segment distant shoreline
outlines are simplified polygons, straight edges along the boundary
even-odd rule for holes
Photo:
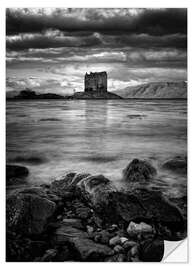
[[[81,98],[83,99],[79,98],[75,99],[67,98],[63,97],[65,98],[44,98],[46,99],[40,98],[30,98],[32,99],[28,98],[6,98],[6,101],[21,101],[26,100],[24,101],[29,100],[29,101],[34,100],[42,100],[40,101],[47,100],[58,100],[63,101],[63,100],[67,101],[82,100],[118,100],[116,99],[115,99],[111,98],[113,99],[107,98],[109,99],[101,98]],[[187,100],[187,98],[121,98],[123,99],[118,99],[121,100]]]

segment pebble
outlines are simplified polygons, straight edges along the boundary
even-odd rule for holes
[[[101,238],[101,235],[97,234],[96,236],[95,234],[94,241],[96,242],[100,242]]]
[[[122,246],[118,245],[117,245],[114,247],[114,251],[117,253],[123,253],[124,252],[124,248]]]
[[[99,233],[101,236],[100,242],[103,244],[108,244],[109,243],[110,233],[108,231],[104,230],[100,231]]]
[[[139,258],[137,256],[135,257],[131,257],[131,261],[134,262],[140,262]]]
[[[116,236],[112,238],[109,240],[109,245],[112,246],[120,245],[121,243],[120,237],[118,236]]]
[[[111,225],[111,227],[107,230],[110,232],[115,232],[118,228],[119,227],[115,224]]]
[[[87,228],[87,232],[90,234],[92,234],[94,232],[94,228],[91,226],[87,225],[86,228]]]
[[[133,246],[137,245],[137,243],[133,241],[125,241],[123,244],[123,248],[127,250],[133,247]]]
[[[131,255],[132,257],[137,255],[138,253],[138,245],[136,245],[132,247],[130,251],[131,251]]]
[[[124,237],[120,237],[121,244],[124,244],[127,240],[128,242],[128,238]]]

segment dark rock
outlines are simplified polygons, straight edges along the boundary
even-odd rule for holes
[[[49,189],[50,188],[50,184],[48,183],[44,183],[39,186],[45,189]]]
[[[67,226],[62,225],[61,227],[57,229],[55,234],[56,238],[55,239],[55,243],[62,245],[68,243],[69,243],[74,250],[77,257],[77,260],[86,261],[99,261],[103,259],[105,257],[112,254],[112,250],[108,247],[104,245],[96,243],[89,239],[89,237],[87,233],[83,231],[73,227]]]
[[[13,165],[6,165],[6,184],[9,185],[16,184],[20,184],[25,183],[25,179],[24,179],[29,173],[28,169],[27,168],[23,166]]]
[[[131,221],[144,221],[150,224],[160,224],[167,227],[172,231],[175,240],[175,233],[181,231],[181,232],[185,230],[184,222],[183,217],[179,209],[173,205],[167,200],[162,196],[161,192],[140,188],[125,193],[120,191],[116,191],[116,189],[108,179],[101,175],[91,176],[81,180],[77,185],[77,187],[80,191],[82,195],[90,204],[100,216],[104,223],[115,224],[113,223],[122,224],[128,223]],[[164,235],[168,241],[167,235]]]
[[[187,174],[187,157],[182,157],[178,156],[165,162],[162,166],[163,169],[169,170],[176,173],[183,174]]]
[[[8,197],[6,203],[6,215],[7,227],[9,230],[18,232],[22,234],[38,234],[42,233],[47,222],[48,218],[52,216],[54,212],[56,207],[55,203],[39,196],[34,194],[26,194],[21,192],[16,192]]]
[[[163,197],[161,193],[155,191],[144,189],[139,189],[134,192],[130,193],[116,192],[110,193],[108,198],[106,199],[106,203],[101,208],[104,216],[108,216],[109,221],[114,219],[114,221],[120,222],[121,220],[125,222],[129,222],[133,220],[144,221],[158,225],[159,224],[168,227],[171,231],[173,235],[173,241],[175,238],[175,232],[184,232],[185,228],[183,217],[179,209],[173,205]],[[171,240],[171,239],[162,233],[162,236],[166,239]]]
[[[164,253],[164,242],[165,241],[156,239],[154,240],[147,240],[141,243],[139,249],[139,259],[145,262],[159,262],[162,260]]]
[[[62,245],[68,242],[71,242],[71,239],[74,238],[78,238],[82,239],[83,238],[87,238],[89,237],[87,232],[83,231],[79,229],[68,225],[62,224],[61,224],[59,228],[55,231],[54,242],[58,245]]]
[[[108,244],[109,242],[109,238],[110,240],[111,235],[108,231],[104,230],[100,230],[102,231],[96,233],[97,237],[98,235],[99,237],[97,241],[103,244]]]
[[[49,262],[54,261],[55,258],[57,253],[57,250],[53,249],[50,249],[46,251],[44,255],[40,260],[42,262]]]
[[[175,205],[181,210],[184,220],[187,221],[187,195],[184,196],[175,198],[169,198],[171,202]]]
[[[67,261],[73,259],[73,256],[72,256],[70,248],[67,246],[64,245],[57,248],[57,253],[54,259],[55,262],[62,262]]]
[[[58,195],[64,197],[66,197],[67,192],[74,191],[75,188],[79,181],[80,181],[88,176],[90,174],[77,174],[73,172],[66,175],[58,180],[52,182],[50,186],[50,192]]]
[[[157,173],[155,168],[148,162],[143,160],[135,159],[133,161],[129,163],[129,164],[123,171],[123,179],[126,181],[131,182],[135,182],[140,181],[140,182],[149,180],[153,178],[156,174]]]
[[[141,260],[137,257],[139,256],[133,256],[135,257],[131,257],[131,262],[141,262]]]
[[[56,203],[57,203],[61,202],[62,198],[54,194],[47,194],[47,198],[52,201]]]
[[[132,247],[127,253],[127,261],[134,262],[140,262],[139,255],[139,245],[136,245]]]
[[[10,178],[8,181],[6,178],[6,184],[7,186],[22,185],[26,184],[26,179],[24,178]]]
[[[6,261],[11,262],[30,262],[34,260],[37,256],[42,256],[46,250],[47,246],[46,242],[42,241],[34,240],[30,240],[30,239],[23,236],[17,235],[13,232],[7,231],[6,236]]]
[[[131,257],[132,258],[131,254],[130,249],[129,249],[126,255],[126,260],[127,262],[131,262],[132,261]]]
[[[125,241],[122,246],[124,246],[122,247],[126,250],[132,249],[131,248],[136,245],[138,244],[134,241],[128,241],[130,240],[126,241]]]
[[[89,221],[89,224],[93,224],[93,226],[98,227],[100,227],[98,228],[102,227],[102,219],[98,217],[100,216],[98,216],[95,214],[92,216],[91,217],[88,221]]]
[[[173,204],[162,195],[161,192],[144,189],[138,189],[140,190],[136,190],[135,194],[139,199],[141,203],[146,210],[146,218],[151,220],[158,224],[158,223],[164,226],[168,227],[168,229],[170,229],[173,234],[175,240],[175,233],[177,232],[181,232],[185,230],[185,226],[183,217],[180,210]],[[168,239],[168,240],[172,240],[173,239]],[[165,240],[167,240],[166,236]]]
[[[121,253],[117,254],[116,254],[112,256],[107,257],[105,260],[105,262],[123,262],[127,261],[126,258],[125,254]]]
[[[124,253],[124,248],[120,245],[116,245],[113,250],[116,252],[114,253]]]
[[[79,218],[83,220],[87,220],[91,217],[92,213],[91,209],[85,205],[85,204],[78,200],[77,200],[73,202],[71,206],[74,210],[75,215]]]
[[[84,228],[80,219],[76,219],[70,218],[72,219],[68,218],[64,218],[62,221],[62,225],[71,226],[79,229],[83,229]]]
[[[138,243],[137,245],[133,246],[130,251],[131,253],[132,258],[133,257],[138,255],[139,249]]]
[[[121,244],[121,240],[119,236],[115,236],[109,240],[109,245],[111,246],[115,246]]]
[[[81,260],[84,261],[93,261],[98,262],[96,261],[101,261],[106,257],[113,254],[113,252],[108,246],[96,243],[89,239],[85,238],[82,239],[78,238],[74,238],[70,240],[72,241],[74,247],[80,256]]]
[[[107,210],[106,206],[108,205],[108,199],[109,195],[111,192],[116,190],[116,189],[109,180],[102,175],[97,175],[95,176],[90,176],[84,179],[83,179],[77,184],[77,188],[81,194],[90,205],[92,207],[102,215],[103,221],[105,218],[108,219],[110,215],[106,215],[106,213],[102,211],[105,209]]]
[[[42,254],[43,254],[43,253],[45,250],[47,246],[47,243],[44,241],[43,241],[34,240],[30,241],[30,251],[29,249],[30,257],[33,258],[34,258]]]

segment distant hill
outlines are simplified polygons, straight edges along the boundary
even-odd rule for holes
[[[140,85],[133,87],[128,87],[118,90],[112,92],[116,94],[117,94],[124,98],[152,98],[169,99],[174,98],[178,99],[183,98],[187,98],[187,83],[183,81],[184,82],[154,82]]]
[[[68,96],[68,99],[121,99],[123,98],[118,95],[114,93],[110,92],[101,92],[103,93],[97,92],[75,92],[77,93],[72,94],[74,95]]]

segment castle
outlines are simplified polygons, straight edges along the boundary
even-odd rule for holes
[[[95,73],[90,72],[90,74],[85,73],[85,92],[96,92],[100,93],[107,92],[107,73],[105,72],[93,72]]]

